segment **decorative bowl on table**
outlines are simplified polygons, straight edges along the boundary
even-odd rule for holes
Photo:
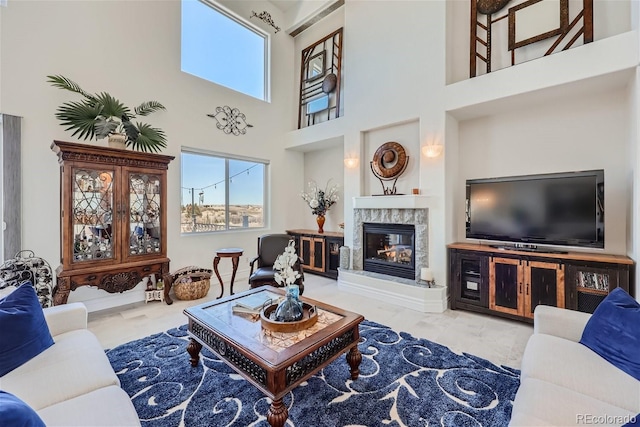
[[[295,332],[306,329],[314,325],[318,319],[317,308],[303,301],[303,315],[301,320],[295,321],[280,321],[276,320],[274,315],[278,304],[272,304],[265,307],[261,310],[260,315],[262,327],[273,332]]]

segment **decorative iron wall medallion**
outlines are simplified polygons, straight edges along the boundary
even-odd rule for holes
[[[216,127],[221,130],[226,134],[232,134],[237,136],[246,134],[247,129],[254,126],[248,123],[247,123],[245,114],[241,113],[237,108],[232,108],[228,106],[221,107],[217,107],[214,114],[207,114],[207,116],[214,118],[216,121]]]
[[[279,32],[281,28],[278,26],[276,26],[270,14],[266,11],[264,11],[259,14],[258,14],[254,11],[252,11],[252,16],[251,14],[250,19],[254,17],[256,17],[275,29],[275,33]]]

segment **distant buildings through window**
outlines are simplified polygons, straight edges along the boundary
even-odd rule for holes
[[[268,161],[234,157],[219,154],[183,149],[181,155],[181,233],[196,233],[232,230],[247,228],[258,228],[266,226],[265,211],[266,187],[268,167]]]

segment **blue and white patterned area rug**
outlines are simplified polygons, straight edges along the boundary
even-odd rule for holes
[[[453,427],[480,426],[507,426],[511,415],[513,398],[519,385],[519,371],[506,367],[499,367],[482,358],[467,354],[456,354],[447,347],[365,320],[360,327],[362,341],[359,348],[363,356],[358,380],[350,380],[349,367],[343,355],[288,394],[284,400],[289,410],[288,426],[304,427],[369,426],[449,426]],[[186,349],[189,342],[185,325],[177,328],[128,343],[107,351],[107,355],[125,390],[130,396],[144,426],[216,426],[268,426],[266,415],[271,401],[210,352],[203,349],[198,367],[191,367]]]

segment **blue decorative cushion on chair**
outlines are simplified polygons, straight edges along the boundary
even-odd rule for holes
[[[0,425],[4,426],[19,427],[46,427],[42,420],[31,407],[12,394],[5,391],[0,390]]]
[[[587,323],[582,335],[580,343],[584,345],[618,368],[632,376],[636,379],[640,380],[640,329],[640,304],[621,288],[616,288],[601,302]]]
[[[35,291],[33,287],[29,282],[25,282],[14,291],[0,300],[0,348],[0,377],[17,368],[54,344]]]
[[[23,427],[46,427],[43,421],[33,409],[17,397],[12,394],[0,390],[0,426]]]

